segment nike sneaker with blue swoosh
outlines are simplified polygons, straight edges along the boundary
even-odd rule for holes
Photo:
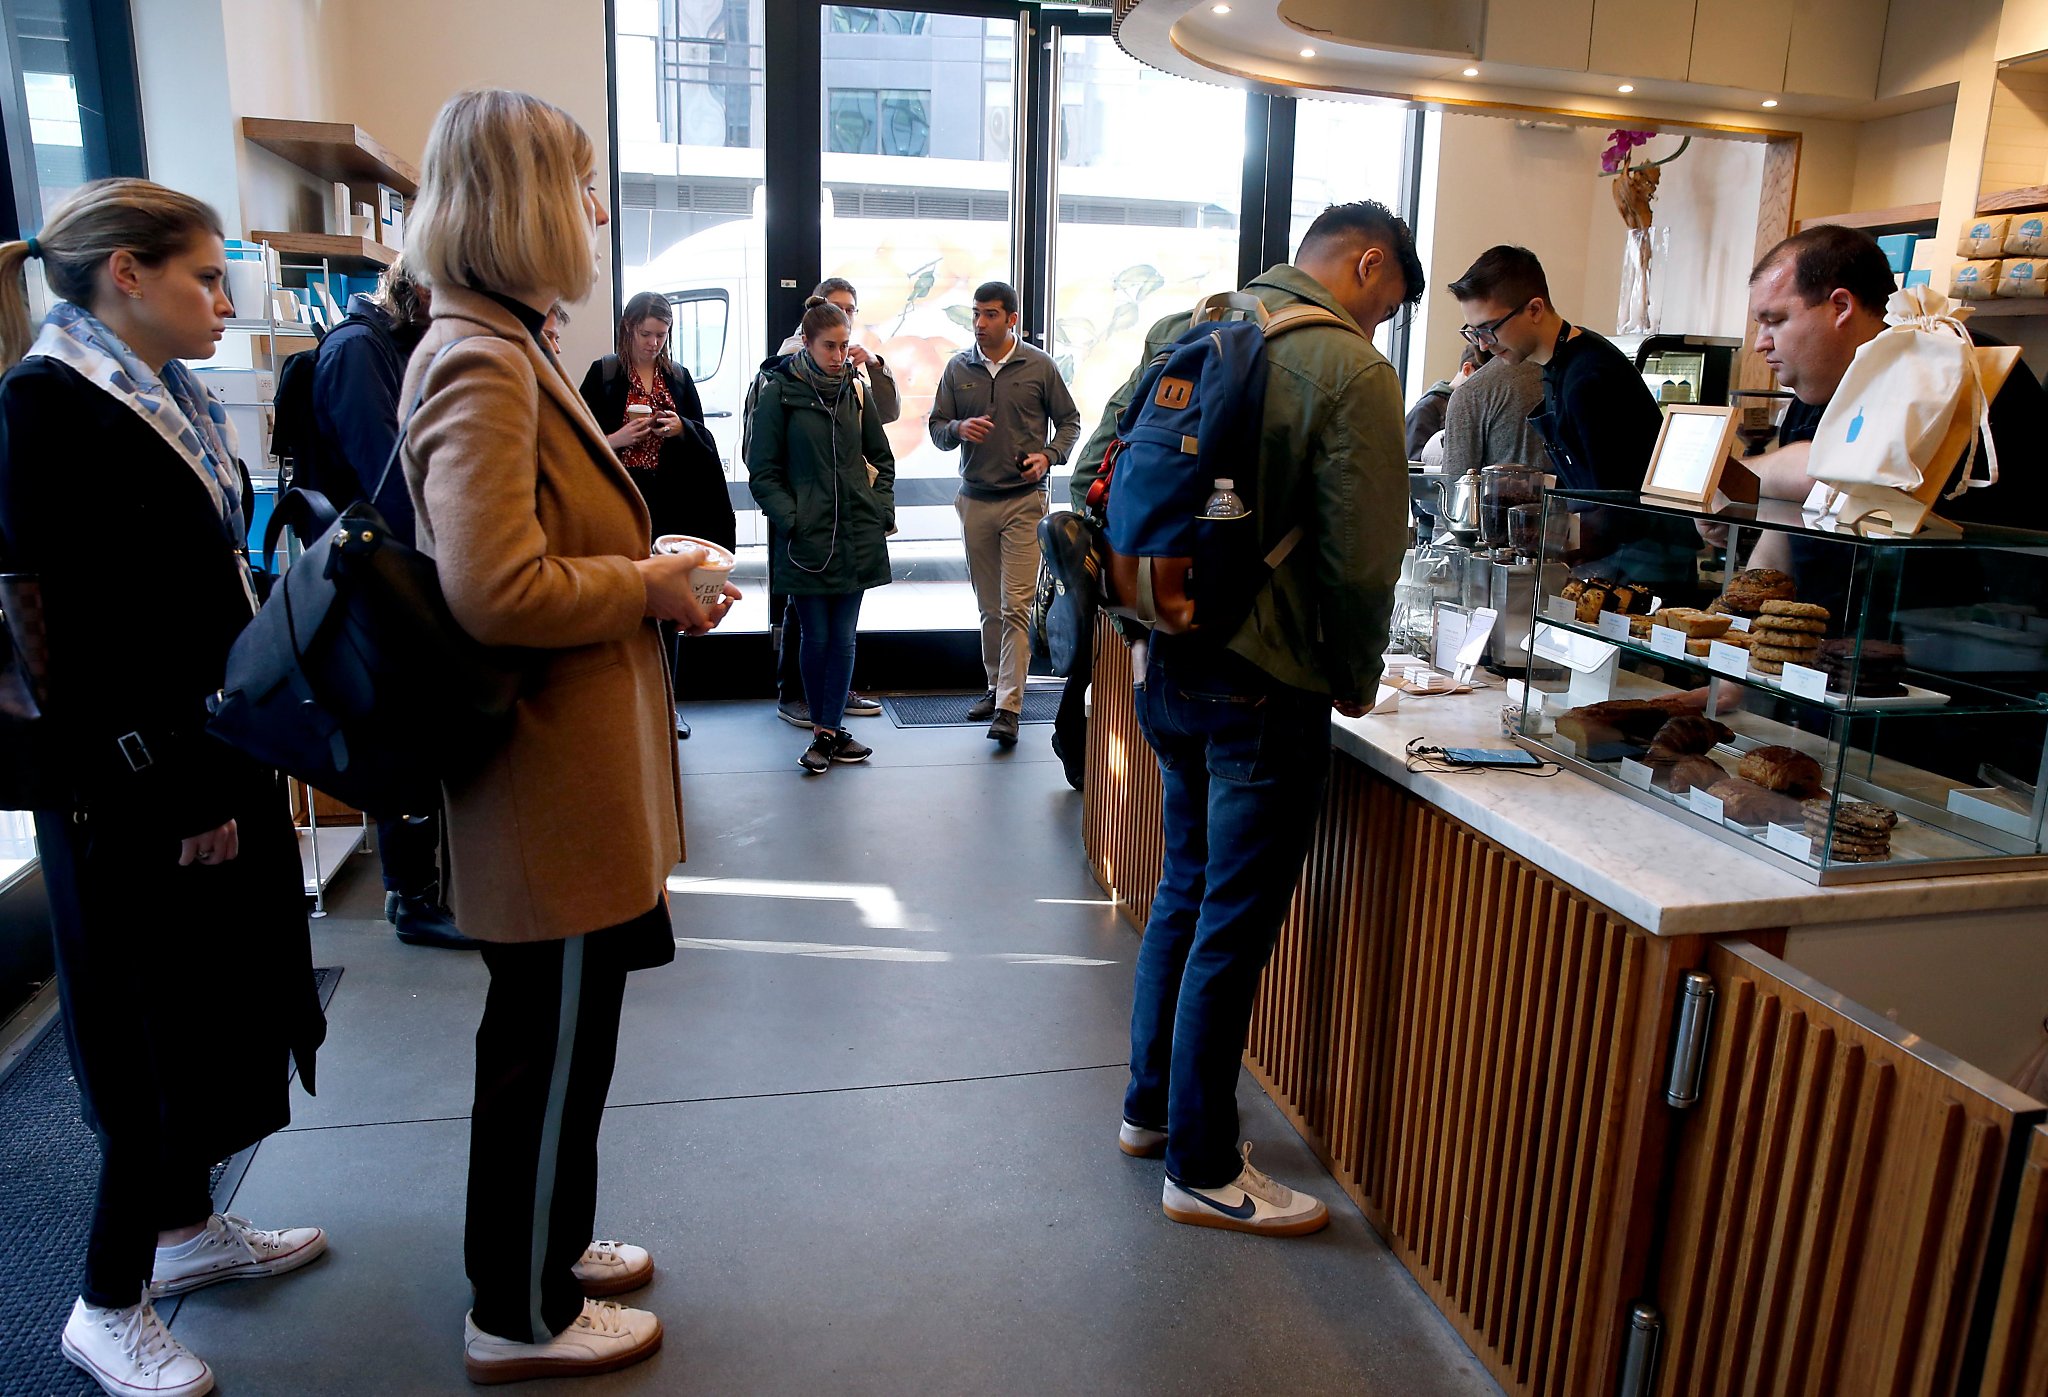
[[[1319,1230],[1328,1224],[1328,1210],[1321,1201],[1279,1183],[1251,1165],[1252,1146],[1248,1142],[1242,1147],[1243,1165],[1238,1178],[1218,1188],[1189,1188],[1168,1177],[1165,1181],[1162,1202],[1164,1212],[1172,1221],[1279,1237],[1302,1236]]]

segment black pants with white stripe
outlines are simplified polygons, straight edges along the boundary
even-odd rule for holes
[[[571,1270],[593,1237],[597,1181],[597,1139],[615,1058],[627,971],[674,957],[665,905],[636,923],[562,941],[482,946],[491,981],[476,1044],[477,1076],[468,1183],[465,1253],[477,1327],[501,1338],[543,1343],[575,1322],[584,1300]]]

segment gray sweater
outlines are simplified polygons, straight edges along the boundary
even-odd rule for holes
[[[1048,488],[1051,471],[1032,484],[1022,479],[1020,459],[1028,453],[1044,452],[1055,467],[1066,462],[1078,441],[1082,420],[1052,357],[1020,340],[994,376],[974,347],[955,355],[941,375],[929,421],[930,437],[941,450],[959,449],[963,496],[974,499],[995,499]],[[990,436],[979,444],[964,440],[957,429],[960,421],[986,415],[995,423]]]
[[[1452,392],[1445,416],[1443,472],[1451,476],[1509,461],[1553,471],[1546,447],[1528,414],[1543,402],[1542,370],[1532,363],[1515,364],[1497,357],[1480,368]]]

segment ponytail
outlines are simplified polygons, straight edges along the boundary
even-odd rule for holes
[[[116,252],[126,250],[144,265],[154,267],[185,250],[201,235],[224,236],[218,213],[201,201],[145,179],[109,178],[83,185],[52,209],[36,238],[0,244],[0,371],[11,367],[29,351],[34,333],[29,321],[25,266],[30,256],[42,259],[47,285],[61,298],[87,308],[95,294],[98,272]]]
[[[32,342],[33,328],[30,324],[26,283],[27,261],[38,253],[33,239],[24,239],[0,243],[0,370],[10,368],[24,357]]]

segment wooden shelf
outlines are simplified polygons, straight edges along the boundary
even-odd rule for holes
[[[2048,185],[2035,185],[1981,195],[1976,210],[1979,216],[2022,211],[2048,209]]]
[[[1817,216],[1799,220],[1799,231],[1830,224],[1872,230],[1889,230],[1904,231],[1915,225],[1932,225],[1938,220],[1939,203],[1928,202],[1860,212]]]
[[[2002,297],[1989,300],[1974,300],[1961,303],[1974,307],[1977,317],[1999,317],[2041,315],[2048,314],[2048,297]]]
[[[329,181],[353,183],[371,181],[383,183],[410,199],[418,190],[419,170],[352,123],[316,122],[249,117],[242,118],[243,137]]]
[[[389,267],[398,257],[398,250],[361,236],[277,231],[252,230],[247,234],[248,240],[268,243],[283,258],[325,259],[343,273],[371,271]]]

